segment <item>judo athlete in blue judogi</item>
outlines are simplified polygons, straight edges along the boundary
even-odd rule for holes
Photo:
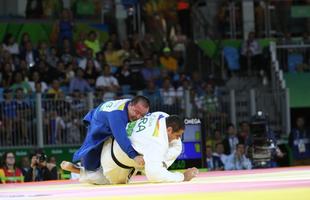
[[[144,164],[143,156],[139,155],[132,146],[130,141],[127,136],[126,130],[126,126],[129,121],[133,121],[137,120],[141,118],[147,113],[148,113],[150,104],[148,99],[143,96],[135,96],[132,100],[128,99],[124,99],[120,100],[110,101],[103,103],[96,108],[92,110],[85,116],[83,120],[87,125],[87,134],[83,144],[78,151],[74,154],[73,158],[73,162],[76,162],[80,160],[86,172],[87,171],[97,171],[100,167],[100,157],[103,143],[109,138],[113,136],[120,146],[123,151],[131,158],[134,159],[137,164],[142,165]]]

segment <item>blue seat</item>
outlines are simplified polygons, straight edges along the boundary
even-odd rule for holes
[[[238,49],[233,47],[224,47],[223,51],[224,57],[227,63],[228,69],[231,71],[235,71],[240,69],[239,57],[240,57]]]
[[[300,54],[292,54],[288,55],[288,71],[291,72],[296,72],[296,70],[297,66],[303,63],[303,56]]]
[[[3,92],[4,90],[1,86],[0,89],[0,101],[4,100],[3,99]]]

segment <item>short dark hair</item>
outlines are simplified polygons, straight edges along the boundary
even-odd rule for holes
[[[238,148],[238,146],[243,145],[245,148],[245,144],[243,142],[239,142],[241,143],[236,144],[236,148]]]
[[[131,104],[134,105],[140,102],[143,102],[145,106],[146,107],[150,107],[150,101],[147,97],[140,95],[135,96],[131,101]]]
[[[220,145],[225,145],[221,142],[219,142],[215,144],[215,148],[216,148]]]
[[[226,128],[229,129],[231,127],[235,128],[235,125],[233,123],[229,123]]]
[[[166,118],[166,124],[167,128],[170,127],[173,129],[173,132],[176,132],[180,130],[184,130],[185,129],[185,125],[184,122],[179,116],[175,115],[171,115]]]

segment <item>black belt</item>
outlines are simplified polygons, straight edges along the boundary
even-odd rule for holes
[[[135,168],[133,167],[131,167],[121,163],[122,162],[118,161],[114,153],[113,149],[114,145],[114,140],[116,139],[112,138],[111,154],[113,161],[120,167],[125,169],[129,169],[130,171],[129,176],[128,174],[128,178],[129,180],[134,173],[135,171]]]

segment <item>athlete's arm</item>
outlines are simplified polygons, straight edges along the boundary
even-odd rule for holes
[[[119,111],[114,111],[109,113],[108,114],[108,119],[110,127],[110,128],[115,139],[121,148],[130,158],[135,159],[136,156],[138,156],[138,153],[134,150],[128,137],[127,136],[126,128],[127,122],[124,118],[123,113],[122,113]]]
[[[164,161],[168,169],[168,166],[169,168],[181,153],[182,151],[182,143],[181,139],[177,139],[179,140],[174,140],[171,142],[170,142],[168,151],[166,155],[165,156],[165,161]]]
[[[147,149],[143,152],[144,156],[145,164],[145,173],[149,181],[154,182],[180,182],[184,181],[184,176],[182,173],[176,172],[172,172],[168,171],[164,164],[165,152],[162,151],[161,144],[154,144],[152,145],[148,145]]]

